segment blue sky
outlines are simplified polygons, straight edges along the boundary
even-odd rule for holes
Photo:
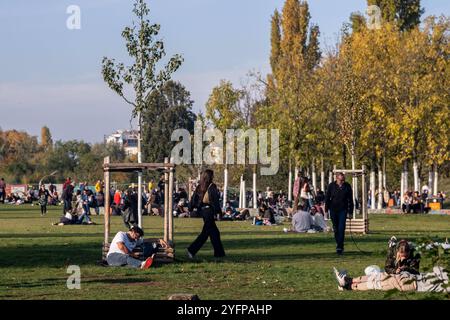
[[[131,25],[132,0],[1,0],[0,5],[0,38],[2,42],[0,53],[0,128],[23,130],[38,136],[41,126],[48,125],[55,140],[82,139],[89,142],[101,142],[104,135],[120,128],[129,128],[131,108],[127,105],[104,84],[101,75],[101,58],[107,56],[125,62],[129,62],[120,33],[126,25]],[[270,31],[270,18],[275,8],[282,9],[284,0],[148,0],[151,12],[149,19],[162,25],[160,35],[165,42],[168,56],[177,53],[182,54],[185,60],[181,68],[173,77],[186,86],[195,102],[194,111],[202,110],[211,90],[222,79],[230,79],[237,87],[251,69],[265,74],[269,71]],[[321,30],[321,45],[325,47],[335,43],[342,25],[353,11],[365,12],[366,0],[309,0],[312,22],[318,24]],[[450,14],[450,0],[422,0],[422,5],[426,10],[425,15]],[[81,10],[81,30],[69,30],[66,26],[67,15],[66,10],[69,5],[78,5]]]

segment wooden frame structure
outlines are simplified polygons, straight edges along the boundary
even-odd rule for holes
[[[141,172],[145,170],[159,170],[164,172],[164,233],[163,240],[168,244],[168,248],[163,248],[156,254],[154,258],[156,262],[173,262],[174,258],[173,220],[173,212],[172,214],[173,202],[174,174],[176,165],[172,163],[166,157],[164,163],[110,163],[110,157],[105,157],[103,166],[105,187],[105,205],[104,228],[103,259],[105,259],[110,245],[109,239],[110,229],[110,174],[116,172]],[[156,241],[159,239],[148,239],[151,241]],[[143,212],[137,212],[141,216]]]
[[[347,219],[346,226],[346,231],[353,233],[360,233],[365,234],[369,233],[369,220],[368,215],[367,200],[366,179],[365,179],[367,172],[365,166],[362,166],[362,169],[356,170],[344,170],[346,169],[340,170],[334,168],[333,172],[334,176],[339,172],[346,174],[356,175],[360,175],[362,177],[361,188],[362,193],[361,194],[361,200],[360,205],[362,218],[356,219],[355,208],[353,214],[353,219]]]

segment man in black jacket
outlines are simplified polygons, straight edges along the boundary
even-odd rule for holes
[[[347,216],[351,219],[354,209],[353,194],[351,185],[345,181],[345,177],[343,173],[337,173],[335,182],[333,182],[328,186],[325,198],[325,212],[329,210],[333,226],[336,244],[336,253],[339,255],[343,254],[344,250],[344,242],[346,223]]]

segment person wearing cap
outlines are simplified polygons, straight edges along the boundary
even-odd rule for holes
[[[336,253],[339,255],[343,254],[344,250],[344,245],[346,222],[347,216],[351,218],[354,209],[353,194],[351,185],[345,181],[344,173],[340,172],[336,174],[336,181],[329,184],[325,198],[325,212],[329,211],[332,222],[336,244]]]
[[[126,232],[119,231],[115,236],[112,241],[107,255],[106,260],[109,266],[125,266],[134,268],[147,269],[152,265],[154,255],[150,256],[144,261],[138,260],[138,254],[133,252],[137,245],[141,245],[143,242],[142,238],[144,234],[143,230],[137,226],[133,226]]]

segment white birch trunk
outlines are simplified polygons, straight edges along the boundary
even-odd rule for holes
[[[225,165],[224,170],[224,178],[223,199],[223,207],[226,207],[227,199],[228,181],[228,170],[227,165]]]
[[[325,173],[322,169],[321,172],[321,188],[320,186],[321,191],[325,191]]]
[[[244,178],[243,183],[243,208],[247,208],[246,193],[246,182]]]
[[[403,201],[403,196],[405,192],[404,182],[405,182],[404,176],[404,172],[402,169],[401,173],[400,194],[400,206],[402,207],[404,200]]]
[[[408,166],[406,160],[404,163],[404,184],[405,192],[408,192],[409,191],[408,180]]]
[[[434,181],[433,191],[433,195],[436,196],[437,196],[438,192],[438,167],[436,163],[434,165],[434,176],[433,183]]]
[[[256,169],[254,173],[253,171],[253,208],[256,209],[257,209],[257,189],[256,191],[257,183],[257,178]]]
[[[382,188],[383,178],[382,170],[381,165],[378,170],[378,200],[377,209],[380,210],[382,209],[383,199],[383,186]]]
[[[315,165],[313,161],[312,168],[312,183],[314,191],[315,194],[317,187],[317,183],[316,178],[317,180]]]
[[[289,161],[289,171],[288,180],[289,178],[288,185],[288,201],[292,201],[292,174],[291,161]]]
[[[239,202],[239,208],[243,208],[242,190],[243,188],[243,177],[241,174],[240,181],[240,187]]]
[[[352,185],[353,199],[356,203],[357,197],[357,178],[352,173]],[[353,150],[352,151],[351,158],[352,166],[352,170],[355,170],[355,156]]]
[[[434,194],[433,191],[433,175],[434,173],[432,168],[430,168],[428,176],[428,180],[429,196],[430,196]]]
[[[416,160],[414,160],[413,165],[414,184],[414,190],[412,191],[418,191],[420,192],[419,178],[418,171],[418,164]]]
[[[374,210],[376,209],[376,173],[373,167],[370,174],[370,181],[371,199],[371,209]]]

